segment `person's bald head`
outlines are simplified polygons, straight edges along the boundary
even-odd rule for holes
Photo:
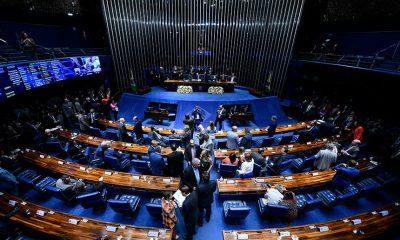
[[[232,131],[235,132],[238,130],[237,126],[232,126]]]
[[[194,158],[191,162],[193,167],[195,168],[199,168],[200,167],[200,163],[201,163],[200,159],[196,158]]]

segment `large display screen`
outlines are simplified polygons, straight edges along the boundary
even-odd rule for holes
[[[101,73],[101,68],[100,61],[98,56],[87,56],[83,57],[73,57],[57,59],[45,60],[4,65],[0,65],[0,101],[4,100],[26,91],[43,86],[77,77],[86,76]]]

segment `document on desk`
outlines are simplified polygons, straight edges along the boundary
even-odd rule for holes
[[[182,207],[183,203],[186,198],[187,197],[183,196],[182,192],[178,189],[173,195],[173,196],[179,207]]]

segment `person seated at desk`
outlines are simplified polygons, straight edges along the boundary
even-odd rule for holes
[[[240,140],[240,146],[245,148],[246,149],[251,149],[252,143],[252,135],[249,128],[245,128],[245,134]]]
[[[193,159],[195,158],[199,158],[201,153],[201,149],[199,145],[195,144],[194,140],[192,139],[191,139],[188,146],[185,149],[184,153],[186,161],[190,164]]]
[[[228,149],[238,149],[239,147],[239,137],[237,133],[237,126],[233,126],[231,130],[227,134],[227,141],[226,145]]]
[[[72,195],[75,195],[83,190],[85,186],[85,183],[80,179],[75,179],[71,177],[66,175],[62,175],[56,182],[56,185],[54,185],[64,193],[68,193]]]
[[[237,174],[240,176],[245,176],[251,174],[252,174],[254,167],[254,161],[251,156],[251,151],[246,151],[244,155],[244,160],[241,164],[240,167],[241,168],[237,170]]]
[[[203,119],[202,113],[201,112],[199,106],[195,106],[195,108],[193,112],[192,111],[192,115],[194,122],[194,126],[195,130],[198,130],[198,125],[200,125],[202,123]]]
[[[162,135],[158,133],[156,129],[155,130],[154,126],[151,126],[150,129],[151,130],[148,134],[148,137],[152,140],[154,140],[158,142],[160,146],[165,147],[168,145],[166,143],[167,141]]]
[[[127,130],[125,120],[124,118],[120,118],[118,122],[118,140],[121,141],[125,142],[129,142],[131,139],[130,135]]]
[[[156,147],[160,144],[157,143],[159,142],[155,140],[151,140],[151,143],[148,149],[148,155],[149,155],[154,152],[155,152]]]
[[[19,183],[17,179],[14,174],[7,170],[3,168],[2,167],[2,161],[0,161],[0,191],[3,191],[14,195],[18,195],[18,187]]]
[[[266,194],[265,192],[263,201],[266,205],[267,203],[272,204],[277,204],[281,202],[284,196],[283,197],[283,192],[287,189],[283,186],[279,184],[275,184],[273,187],[271,184],[267,183],[266,186]]]
[[[238,166],[239,162],[239,160],[236,155],[236,154],[232,152],[232,153],[229,154],[229,156],[225,157],[222,161],[223,164],[228,164]]]
[[[276,132],[277,124],[277,120],[278,120],[276,116],[272,116],[271,119],[271,123],[268,128],[268,136],[270,137],[274,136],[274,135]]]
[[[134,116],[133,119],[134,123],[135,121],[134,130],[136,143],[140,144],[139,143],[142,138],[143,140],[143,134],[144,134],[142,126],[142,123],[140,119],[136,116]]]
[[[345,149],[342,149],[341,152],[342,156],[346,159],[353,159],[357,157],[360,151],[359,146],[361,143],[361,141],[356,139],[357,140],[353,140],[351,144]]]
[[[164,174],[165,164],[164,159],[161,154],[161,146],[157,146],[154,152],[150,153],[149,157],[150,161],[150,167],[152,175],[157,176],[163,176]]]
[[[267,166],[272,172],[274,174],[278,175],[280,172],[281,171],[280,166],[283,161],[288,157],[288,149],[289,148],[285,147],[281,149],[281,154],[277,155],[270,156],[268,160]]]
[[[337,154],[337,149],[335,145],[333,144],[327,144],[325,148],[326,149],[321,149],[316,155],[316,159],[314,163],[314,166],[317,170],[324,171],[329,169],[332,163],[336,162],[338,153]]]

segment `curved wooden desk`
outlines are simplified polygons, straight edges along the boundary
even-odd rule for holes
[[[124,225],[115,223],[105,222],[93,219],[89,219],[78,216],[56,211],[31,203],[25,201],[12,195],[5,193],[0,193],[0,216],[4,216],[14,208],[14,207],[10,205],[10,201],[14,201],[19,208],[19,211],[8,220],[19,225],[25,229],[34,231],[50,237],[53,239],[55,238],[77,240],[94,240],[107,234],[111,239],[135,239],[137,240],[150,239],[149,232],[160,233],[161,229],[155,228],[136,227],[131,225]],[[165,239],[171,239],[171,233],[169,230],[165,230]],[[117,227],[116,232],[107,231],[107,226]],[[76,225],[69,223],[70,219],[73,219],[79,221]],[[38,209],[44,211],[44,217],[37,214]],[[31,216],[27,217],[24,213],[25,210],[30,210]]]
[[[335,174],[335,170],[330,169],[325,171],[314,171],[294,174],[290,175],[282,176],[275,176],[252,178],[244,179],[236,178],[219,180],[217,181],[218,187],[218,192],[219,196],[226,196],[252,194],[264,194],[266,190],[265,183],[276,184],[280,184],[291,190],[298,190],[300,189],[317,187],[325,185],[330,182]],[[373,169],[378,166],[378,163],[372,161],[366,160],[360,160],[357,167],[360,171],[365,172]]]
[[[290,154],[307,151],[323,147],[324,146],[328,143],[341,140],[340,135],[335,136],[330,138],[318,139],[311,142],[303,143],[297,143],[277,146],[265,148],[263,152],[263,156],[268,156],[277,155],[281,154],[284,147],[288,147],[288,153]],[[222,150],[219,149],[215,150],[215,157],[218,159],[223,159],[228,156],[232,153],[238,154],[240,150]],[[260,150],[258,149],[260,148],[252,148],[252,152]]]
[[[109,185],[121,188],[128,188],[134,190],[157,192],[170,192],[175,191],[179,188],[180,178],[165,177],[135,174],[97,168],[93,168],[76,163],[68,162],[64,160],[32,150],[27,150],[20,155],[22,160],[39,167],[59,174],[63,174],[88,181],[95,182],[103,181],[103,183]]]
[[[58,130],[60,131],[56,131],[56,132],[59,136],[68,140],[74,141],[85,144],[94,146],[98,146],[102,141],[109,140],[103,138],[90,136],[90,135],[79,133],[80,134],[75,134],[67,130]],[[150,148],[146,145],[141,145],[130,143],[123,142],[119,141],[111,141],[111,147],[119,151],[124,151],[132,153],[144,155],[148,153],[148,148]],[[162,155],[166,155],[172,152],[172,150],[168,147],[164,148],[162,148]]]
[[[280,133],[287,132],[296,131],[304,129],[315,124],[317,124],[317,121],[313,120],[315,121],[302,122],[286,125],[279,125],[276,130],[276,133]],[[118,122],[116,121],[107,120],[103,119],[101,119],[97,122],[102,125],[107,127],[114,128],[118,128]],[[255,128],[257,129],[252,129],[251,132],[254,136],[263,135],[267,135],[268,133],[267,128]],[[165,135],[167,136],[172,134],[172,133],[171,129],[159,128],[158,127],[158,131],[161,135]],[[217,138],[225,138],[227,135],[228,131],[220,131],[215,134],[216,139]],[[133,131],[134,129],[134,125],[129,124],[125,124],[128,131]],[[147,133],[151,132],[150,127],[149,127],[142,127],[144,132]],[[239,136],[244,136],[244,132],[245,131],[241,130],[237,132]],[[178,134],[182,134],[184,132],[181,130],[175,130]]]
[[[236,234],[243,234],[248,237],[249,240],[286,239],[296,239],[291,237],[297,236],[297,239],[333,239],[343,240],[364,239],[382,234],[394,227],[399,226],[400,220],[400,210],[399,203],[396,202],[374,211],[351,216],[343,219],[339,219],[332,221],[300,226],[289,227],[273,229],[229,231],[223,231],[224,240],[236,240]],[[318,229],[325,226],[329,228],[327,231],[322,232]],[[362,222],[356,225],[351,220],[360,219]],[[388,211],[388,215],[384,216],[381,215],[380,211]],[[285,235],[286,232],[287,236],[280,238],[280,235]]]

